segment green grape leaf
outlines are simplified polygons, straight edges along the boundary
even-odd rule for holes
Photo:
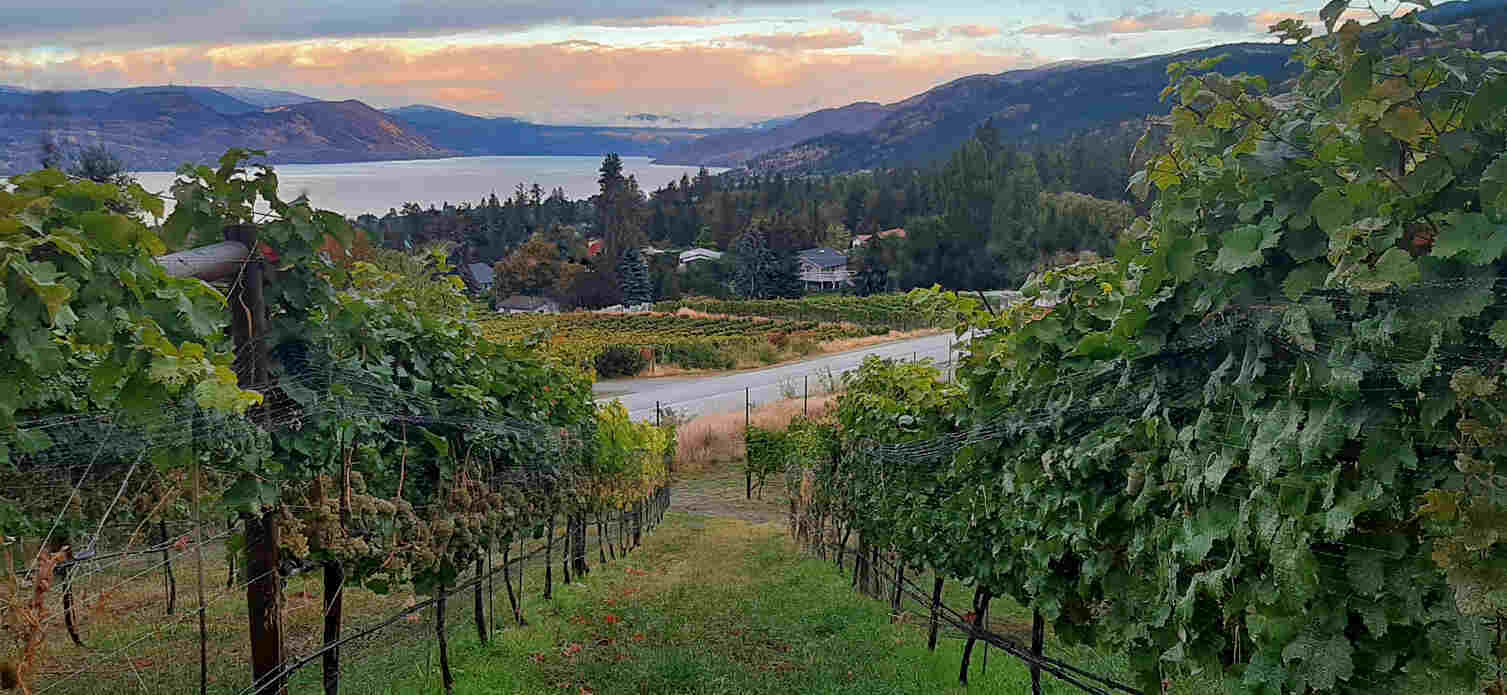
[[[1359,614],[1368,632],[1375,638],[1384,638],[1388,631],[1389,621],[1385,605],[1379,601],[1359,601],[1353,609]]]
[[[1465,128],[1473,128],[1501,116],[1502,112],[1507,109],[1507,75],[1499,75],[1494,78],[1483,82],[1469,100],[1463,114],[1463,124]]]
[[[1507,348],[1507,319],[1500,319],[1494,323],[1490,331],[1489,336],[1493,342],[1500,347]]]
[[[1480,183],[1480,194],[1482,210],[1498,219],[1507,218],[1507,153],[1495,159],[1482,175]]]
[[[1264,260],[1263,250],[1276,247],[1282,234],[1278,225],[1243,225],[1225,233],[1222,246],[1213,265],[1214,270],[1231,273],[1247,268],[1261,265]]]
[[[1326,278],[1331,270],[1327,263],[1320,261],[1311,261],[1290,272],[1282,283],[1283,293],[1288,299],[1296,301],[1310,290],[1322,287]]]
[[[1372,86],[1374,58],[1370,53],[1364,53],[1359,55],[1346,72],[1341,83],[1341,98],[1348,103],[1353,103],[1368,96]]]
[[[1494,223],[1481,213],[1462,213],[1448,221],[1434,242],[1431,255],[1441,258],[1453,258],[1476,265],[1484,265],[1499,259],[1507,248],[1507,225]]]
[[[1303,306],[1293,306],[1284,313],[1282,329],[1283,334],[1304,350],[1310,352],[1316,351],[1317,343],[1309,319],[1309,312]]]
[[[1391,287],[1405,288],[1417,284],[1421,277],[1421,271],[1414,259],[1405,251],[1394,247],[1385,252],[1372,268],[1357,274],[1350,281],[1351,286],[1365,290],[1379,290]]]
[[[1335,635],[1327,639],[1321,639],[1307,633],[1285,647],[1282,653],[1283,663],[1300,662],[1295,671],[1313,690],[1324,691],[1333,689],[1337,683],[1349,680],[1353,675],[1354,668],[1352,657],[1354,650],[1349,640],[1343,635]]]
[[[1332,188],[1323,191],[1315,197],[1310,206],[1310,212],[1322,230],[1331,233],[1352,221],[1355,213],[1354,205],[1342,189]]]
[[[1446,188],[1455,178],[1454,172],[1447,159],[1443,157],[1431,157],[1421,162],[1404,180],[1404,187],[1410,195],[1432,195]]]
[[[1427,121],[1418,109],[1410,105],[1399,105],[1392,108],[1383,115],[1379,123],[1382,129],[1397,139],[1415,145],[1421,142],[1424,136],[1432,131]]]

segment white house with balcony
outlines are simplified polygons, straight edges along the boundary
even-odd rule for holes
[[[679,253],[679,269],[683,270],[689,265],[698,261],[719,259],[724,255],[723,252],[702,248],[693,248]]]
[[[848,256],[829,248],[813,248],[798,253],[799,276],[807,290],[838,289],[844,286],[853,284],[852,273],[847,269]]]

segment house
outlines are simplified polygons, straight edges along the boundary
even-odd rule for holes
[[[907,238],[905,228],[894,228],[879,232],[877,236],[884,239],[899,239],[903,240]],[[851,248],[859,248],[867,245],[875,235],[867,234],[855,236],[851,244]]]
[[[467,284],[477,294],[485,294],[490,293],[495,283],[495,277],[493,268],[487,264],[479,263],[469,263],[466,267],[468,277]]]
[[[852,285],[852,274],[847,268],[847,256],[829,248],[813,248],[798,253],[799,277],[808,289],[837,289],[842,285]]]
[[[724,254],[718,251],[702,248],[693,248],[679,253],[679,268],[682,270],[690,264],[698,261],[707,260],[716,260],[721,258]]]
[[[559,313],[560,308],[558,303],[547,298],[519,295],[515,295],[498,303],[497,309],[498,313],[511,314],[546,314]]]

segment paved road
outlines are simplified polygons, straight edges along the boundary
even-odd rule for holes
[[[887,343],[792,364],[719,376],[698,376],[600,381],[594,389],[599,401],[621,400],[634,419],[648,421],[654,419],[656,403],[674,410],[677,415],[695,416],[738,411],[744,407],[745,395],[756,405],[783,399],[787,393],[802,394],[808,378],[812,395],[820,392],[824,383],[858,367],[866,356],[871,355],[894,359],[929,359],[942,366],[950,364],[950,348],[957,340],[951,333]]]

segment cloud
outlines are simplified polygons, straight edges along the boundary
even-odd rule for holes
[[[952,26],[949,30],[950,35],[976,39],[992,37],[1001,33],[1001,30],[997,27],[973,24],[974,25],[962,25]]]
[[[912,19],[899,17],[864,9],[837,10],[832,14],[835,18],[855,23],[891,26],[909,23]]]
[[[666,16],[658,16],[624,19],[600,19],[589,21],[590,26],[633,28],[680,27],[712,27],[738,23],[746,20],[729,17]]]
[[[907,42],[932,41],[938,38],[941,32],[937,27],[932,28],[914,29],[897,29],[896,32],[902,41]]]
[[[855,47],[863,44],[864,38],[860,32],[837,29],[830,29],[801,33],[745,34],[733,37],[736,41],[773,50],[786,51],[800,51]]]
[[[1039,36],[1107,36],[1156,32],[1204,29],[1224,33],[1262,33],[1271,25],[1290,18],[1311,22],[1317,22],[1317,13],[1288,13],[1268,10],[1256,13],[1224,12],[1211,15],[1197,12],[1182,13],[1163,11],[1123,15],[1119,18],[1089,21],[1081,15],[1069,13],[1070,25],[1040,24],[1028,26],[1021,30],[1024,34]]]
[[[1162,11],[1142,14],[1126,14],[1116,19],[1077,23],[1070,25],[1037,24],[1026,27],[1022,30],[1024,34],[1043,36],[1104,36],[1120,34],[1183,30],[1211,27],[1213,20],[1210,15],[1199,13],[1182,14]]]
[[[605,22],[644,22],[654,18],[707,16],[717,7],[739,10],[806,5],[812,0],[736,0],[725,3],[702,0],[409,0],[377,0],[310,3],[306,0],[259,0],[255,3],[218,0],[10,0],[0,3],[0,26],[6,27],[0,40],[0,49],[21,49],[40,45],[119,50],[178,44],[188,37],[207,42],[268,42],[326,38],[436,36],[464,32],[521,30],[542,25],[587,25]]]
[[[370,39],[366,40],[285,42],[92,52],[44,65],[0,52],[0,82],[52,88],[103,87],[148,84],[225,84],[288,89],[327,99],[357,98],[379,107],[426,103],[487,115],[513,115],[548,123],[600,123],[653,106],[654,114],[706,114],[712,104],[718,113],[753,120],[868,100],[897,101],[958,77],[1028,67],[1039,62],[1035,57],[954,52],[906,55],[831,53],[819,51],[777,53],[748,44],[616,47],[581,41],[540,44],[484,44],[442,45],[410,39]]]

